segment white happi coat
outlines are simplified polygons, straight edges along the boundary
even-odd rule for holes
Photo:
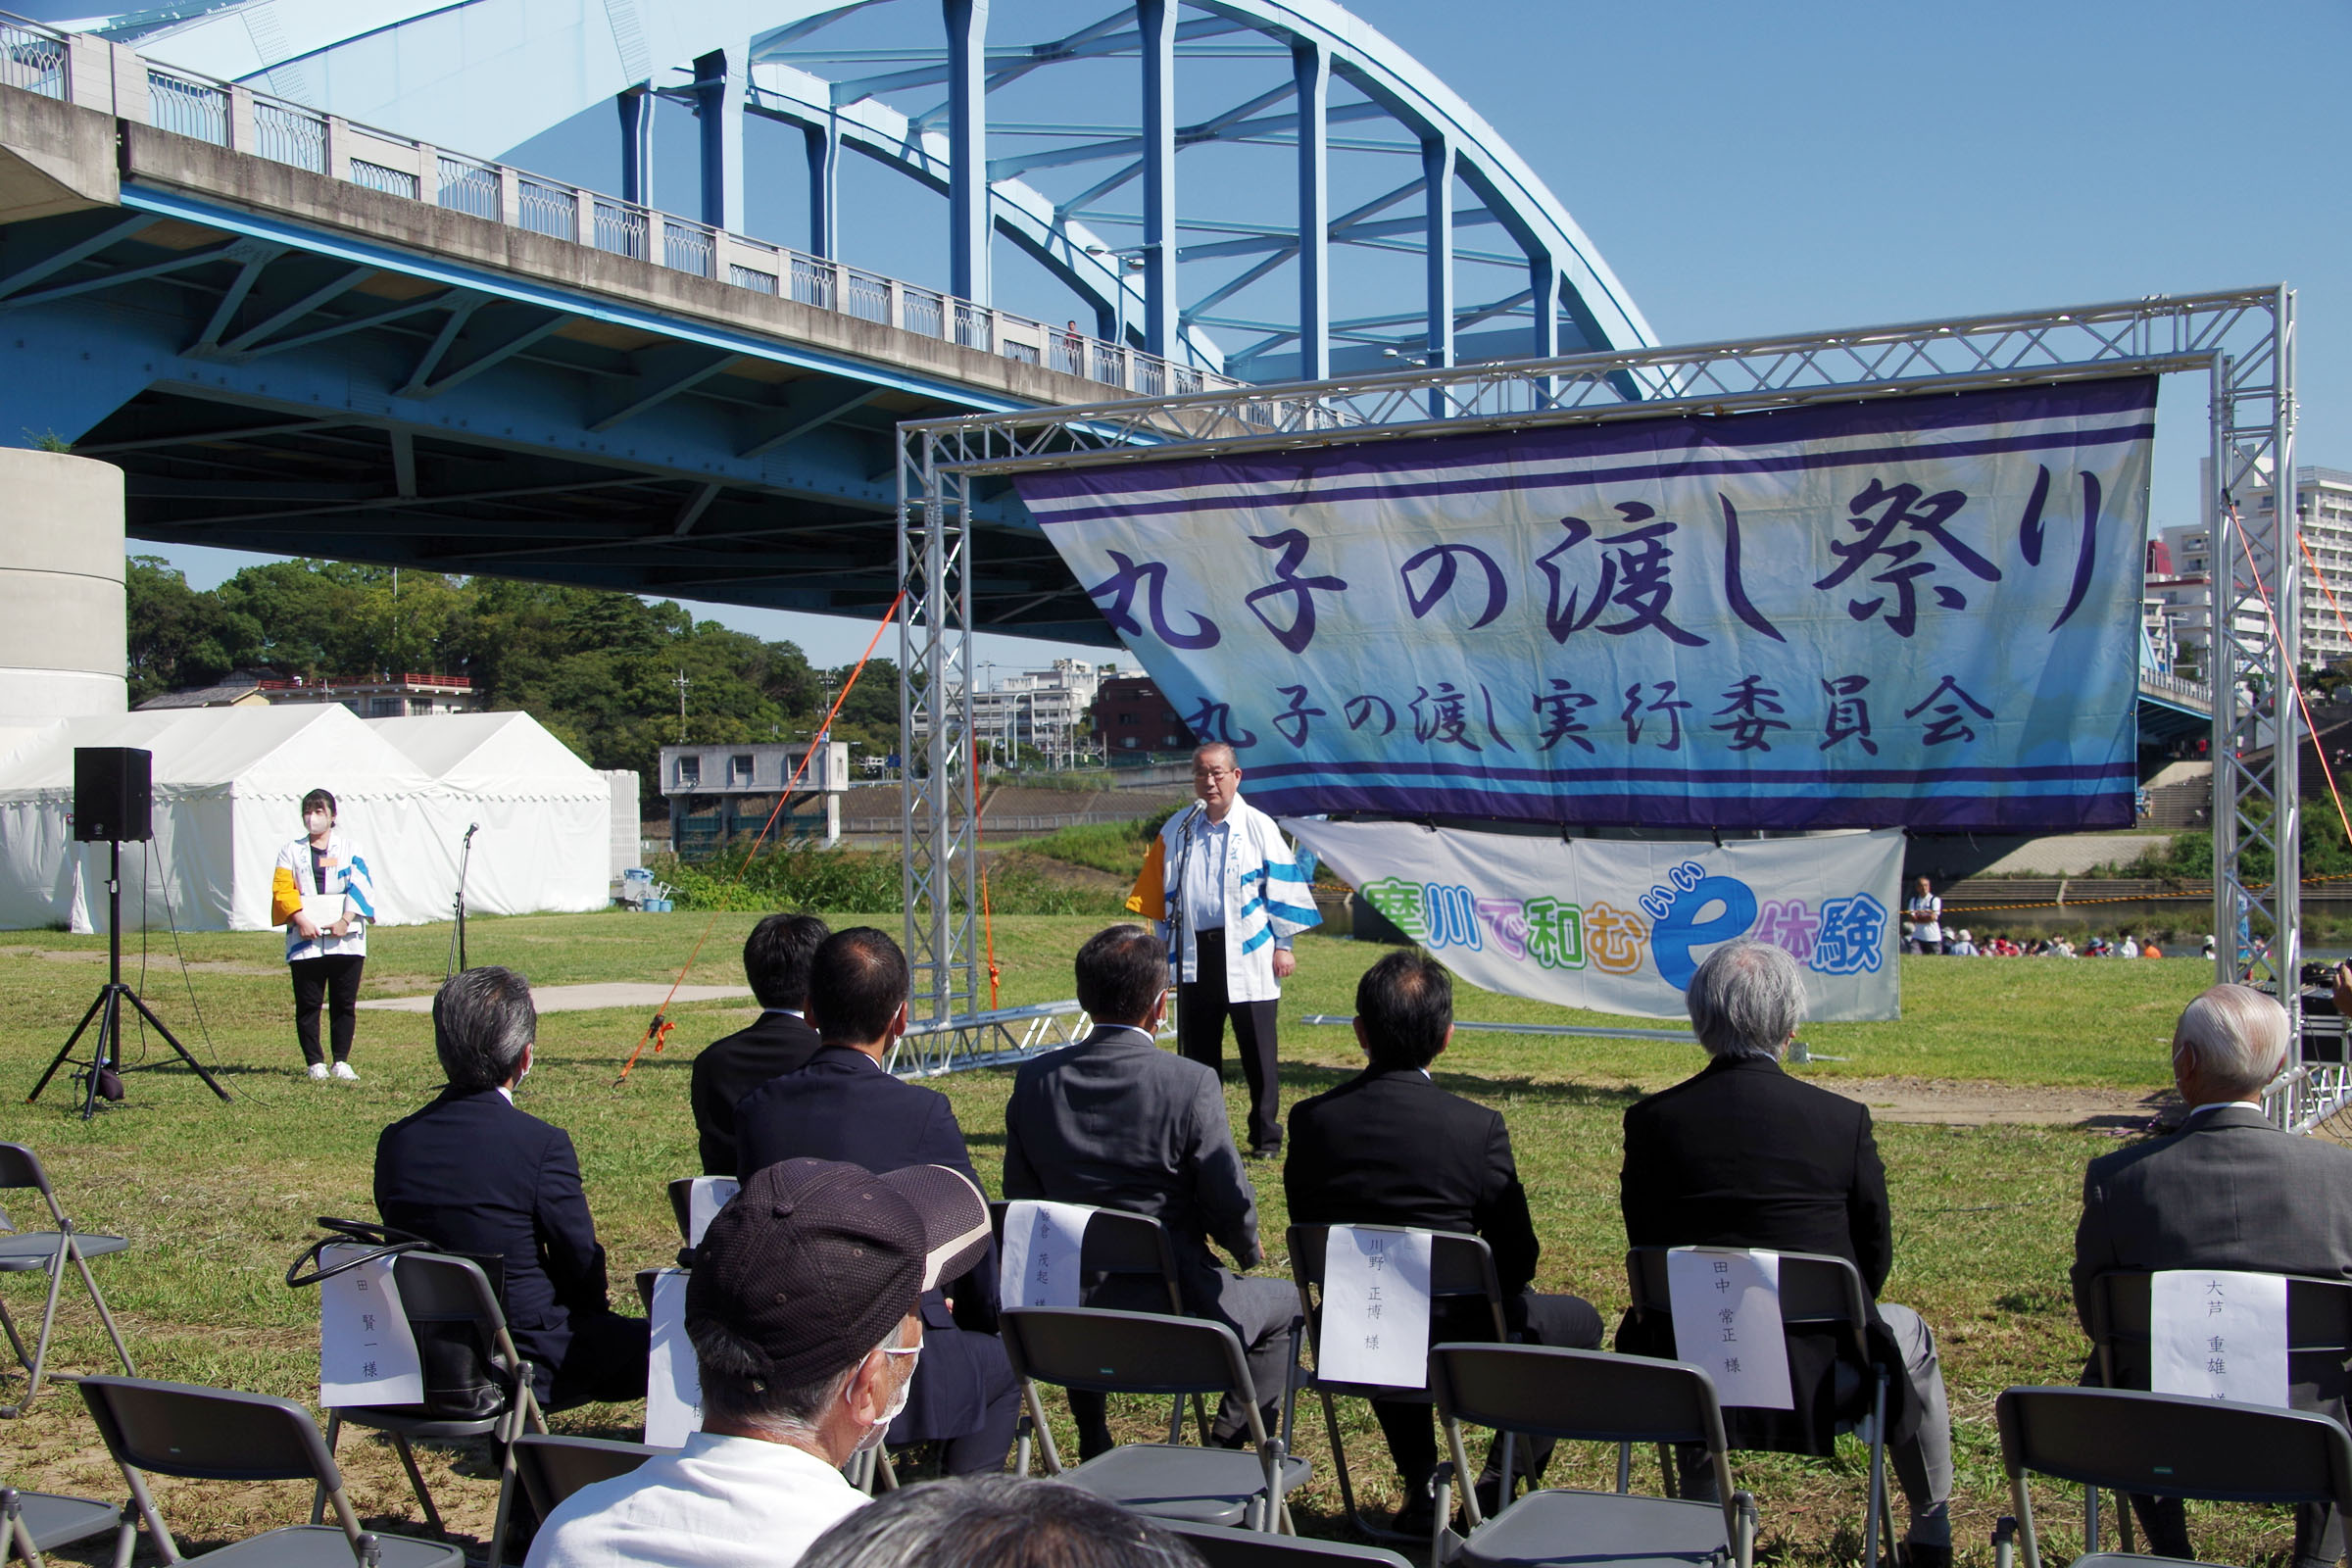
[[[1309,883],[1275,821],[1237,795],[1226,819],[1229,838],[1224,873],[1226,995],[1231,1002],[1278,1001],[1281,990],[1272,970],[1276,937],[1287,938],[1320,923]],[[1180,949],[1182,981],[1189,983],[1199,980],[1197,941],[1190,910],[1180,907],[1182,931],[1168,930],[1166,890],[1173,890],[1181,904],[1184,869],[1190,854],[1200,853],[1199,830],[1208,823],[1203,809],[1189,808],[1164,823],[1160,835],[1165,881],[1159,909],[1142,911],[1153,917],[1172,946]]]

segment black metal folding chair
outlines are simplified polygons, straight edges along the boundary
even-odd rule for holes
[[[1380,1564],[1392,1568],[1413,1568],[1408,1558],[1383,1547],[1280,1535],[1174,1520],[1166,1522],[1167,1527],[1193,1546],[1209,1568],[1314,1568],[1318,1564],[1356,1563]]]
[[[128,1511],[102,1500],[0,1488],[0,1560],[19,1556],[35,1568],[41,1568],[44,1552],[116,1529]]]
[[[1755,1500],[1732,1488],[1722,1416],[1707,1373],[1687,1363],[1548,1347],[1450,1344],[1434,1348],[1430,1360],[1432,1386],[1450,1449],[1450,1466],[1441,1466],[1432,1563],[1513,1564],[1638,1562],[1751,1566],[1756,1527]],[[1615,1494],[1542,1488],[1506,1504],[1491,1521],[1482,1514],[1475,1487],[1462,1488],[1469,1535],[1459,1538],[1448,1526],[1454,1476],[1472,1476],[1461,1428],[1465,1422],[1519,1435],[1620,1445],[1701,1443],[1714,1465],[1720,1502],[1631,1495],[1628,1467],[1621,1461]]]
[[[2290,1387],[2309,1390],[2309,1403],[2317,1407],[2352,1394],[2352,1281],[2284,1275],[2287,1291],[2287,1345]],[[2089,1335],[2099,1365],[2101,1387],[2112,1390],[2139,1389],[2146,1383],[2152,1334],[2151,1273],[2110,1270],[2091,1279]],[[2116,1518],[2119,1539],[2126,1553],[2133,1549],[2132,1515],[2128,1504],[2119,1501]],[[2100,1505],[2096,1489],[2086,1492],[2085,1506],[2095,1532]]]
[[[2039,1547],[2027,1481],[2029,1471],[2082,1484],[2093,1497],[2100,1488],[2161,1496],[2254,1503],[2328,1502],[2352,1512],[2352,1436],[2330,1416],[2189,1396],[2078,1388],[2014,1387],[1996,1400],[1996,1418],[2014,1512],[1995,1533],[1996,1568],[2014,1568],[2016,1541],[2022,1540],[2027,1568],[2040,1568]],[[2086,1512],[2083,1555],[2074,1558],[2075,1568],[2120,1568],[2177,1560],[2101,1551],[2095,1515]]]
[[[516,1438],[513,1446],[514,1465],[509,1485],[518,1485],[540,1521],[544,1522],[558,1505],[586,1486],[626,1475],[649,1458],[671,1450],[642,1444],[541,1433],[524,1433]],[[486,1568],[501,1568],[500,1558],[492,1556]],[[509,1512],[508,1499],[502,1499],[502,1512]]]
[[[0,1325],[28,1379],[25,1393],[17,1403],[0,1407],[0,1418],[22,1415],[41,1389],[66,1264],[72,1260],[128,1376],[136,1370],[86,1259],[121,1251],[130,1245],[122,1237],[78,1232],[62,1209],[37,1155],[23,1145],[0,1143],[0,1191],[36,1189],[47,1207],[55,1230],[26,1232],[8,1231],[5,1217],[0,1222],[0,1274],[44,1271],[48,1277],[45,1305],[34,1348],[28,1354],[4,1298],[0,1296]]]
[[[491,1436],[501,1462],[501,1489],[490,1547],[491,1564],[501,1562],[513,1494],[514,1442],[525,1432],[545,1433],[546,1425],[534,1394],[529,1368],[513,1344],[495,1287],[479,1260],[427,1251],[406,1251],[394,1258],[394,1282],[427,1368],[426,1401],[420,1405],[346,1406],[330,1408],[325,1442],[331,1454],[345,1425],[383,1432],[392,1438],[431,1532],[447,1534],[414,1455],[413,1441],[450,1442]],[[326,1500],[323,1490],[314,1503],[314,1523],[320,1521]]]
[[[448,1544],[362,1531],[335,1462],[309,1412],[290,1400],[244,1393],[133,1378],[89,1375],[75,1383],[128,1488],[132,1505],[120,1523],[115,1561],[120,1566],[131,1560],[138,1521],[143,1519],[161,1560],[172,1564],[184,1559],[147,1486],[147,1474],[215,1481],[310,1480],[331,1503],[337,1526],[295,1525],[262,1533],[204,1553],[205,1562],[226,1568],[349,1568],[352,1563],[380,1563],[382,1568],[464,1568],[464,1553]]]
[[[1308,1462],[1287,1455],[1292,1399],[1285,1390],[1282,1433],[1267,1434],[1242,1346],[1232,1329],[1215,1320],[1085,1308],[1009,1308],[999,1316],[1011,1369],[1019,1377],[1048,1473],[1087,1489],[1132,1511],[1161,1518],[1272,1531],[1291,1528],[1285,1496],[1309,1477]],[[1233,1394],[1249,1412],[1250,1450],[1187,1446],[1177,1443],[1124,1445],[1065,1470],[1048,1425],[1037,1384],[1041,1381],[1090,1392],[1161,1396]]]
[[[1179,1276],[1172,1240],[1157,1218],[1101,1206],[1072,1204],[1067,1206],[1085,1209],[1090,1215],[1081,1249],[1080,1271],[1090,1279],[1123,1277],[1140,1281],[1157,1281],[1166,1298],[1169,1314],[1184,1316]],[[1004,1218],[1013,1200],[993,1200],[989,1204],[992,1229],[1002,1257]],[[1179,1397],[1171,1408],[1169,1442],[1179,1441],[1185,1400]],[[1033,1435],[1025,1420],[1019,1438],[1020,1468],[1025,1472]],[[1209,1425],[1204,1402],[1197,1396],[1192,1401],[1202,1441],[1206,1441]]]
[[[1434,1402],[1425,1372],[1422,1386],[1409,1389],[1335,1382],[1321,1376],[1320,1313],[1329,1225],[1292,1225],[1287,1234],[1293,1274],[1316,1350],[1317,1371],[1301,1376],[1300,1389],[1312,1388],[1320,1399],[1345,1510],[1354,1527],[1377,1540],[1410,1539],[1365,1517],[1356,1504],[1334,1397],[1358,1397],[1373,1401],[1392,1399],[1423,1404]],[[1498,1277],[1488,1245],[1478,1237],[1455,1233],[1422,1232],[1431,1237],[1431,1288],[1434,1341],[1438,1337],[1434,1321],[1442,1302],[1483,1302],[1494,1344],[1508,1339]],[[1358,1230],[1412,1234],[1408,1227],[1356,1226]]]
[[[1839,1429],[1865,1432],[1869,1454],[1864,1541],[1878,1543],[1884,1562],[1894,1563],[1895,1547],[1886,1478],[1886,1434],[1891,1371],[1872,1356],[1868,1342],[1870,1297],[1852,1261],[1826,1254],[1779,1252],[1780,1312],[1786,1335],[1832,1333],[1837,1347],[1834,1395]],[[1673,1249],[1648,1247],[1629,1250],[1628,1268],[1633,1312],[1645,1316],[1655,1312],[1671,1325],[1667,1259]]]

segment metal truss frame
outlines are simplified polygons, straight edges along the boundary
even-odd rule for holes
[[[1720,415],[1859,399],[2145,373],[2200,372],[2208,376],[2212,457],[2205,506],[2218,556],[2213,740],[2216,935],[2247,929],[2243,954],[2217,942],[2217,977],[2268,984],[2292,1003],[2299,957],[2297,710],[2291,699],[2300,574],[2294,532],[2294,294],[2277,286],[1820,332],[1458,367],[1432,366],[1319,382],[901,423],[902,560],[958,562],[965,515],[979,479],[1053,468],[1685,414]],[[909,952],[917,966],[916,992],[942,1017],[974,992],[968,899],[978,880],[973,824],[940,810],[940,785],[909,774],[906,785]],[[934,570],[909,588],[909,627],[964,617],[923,643],[928,662],[906,673],[938,692],[969,666],[968,586]],[[2345,1072],[2290,1072],[2278,1098],[2288,1124],[2309,1127],[2346,1099]],[[942,706],[939,716],[966,726],[952,735],[934,722],[924,749],[934,774],[968,762],[969,704]],[[2256,485],[2276,491],[2268,522],[2252,517],[2239,498]],[[910,684],[903,742],[915,757],[912,718],[930,699]],[[2249,875],[2247,856],[2267,848],[2274,874]],[[2299,1047],[2302,1019],[2288,1008]]]

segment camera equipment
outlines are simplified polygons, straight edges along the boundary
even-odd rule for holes
[[[2299,968],[2299,984],[2306,987],[2332,988],[2337,968],[2334,964],[2321,962],[2306,962]]]
[[[74,754],[74,839],[110,845],[111,862],[107,884],[109,915],[109,979],[27,1097],[27,1104],[36,1101],[59,1069],[74,1059],[74,1050],[95,1019],[98,1025],[88,1065],[76,1064],[75,1081],[83,1086],[82,1119],[94,1117],[99,1100],[122,1100],[122,1008],[125,1001],[223,1102],[231,1098],[122,977],[121,896],[122,844],[152,839],[152,755],[144,750],[124,748],[76,748]]]

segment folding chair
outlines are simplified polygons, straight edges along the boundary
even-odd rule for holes
[[[2174,1497],[2258,1503],[2328,1502],[2352,1512],[2352,1436],[2330,1416],[2189,1396],[2078,1388],[2013,1387],[1999,1395],[1995,1414],[2014,1510],[1995,1533],[1996,1568],[2014,1568],[2016,1539],[2022,1538],[2027,1568],[2040,1568],[2039,1546],[2027,1483],[2029,1470],[2083,1485],[2093,1496],[2100,1488]],[[2083,1555],[2074,1559],[2077,1568],[2113,1568],[2177,1560],[2101,1551],[2095,1514],[2086,1512]]]
[[[642,1444],[527,1432],[515,1438],[513,1448],[512,1484],[518,1484],[540,1521],[544,1522],[558,1505],[584,1487],[630,1473],[651,1456],[672,1451]],[[498,1557],[491,1557],[486,1568],[502,1568]]]
[[[1891,1372],[1872,1355],[1868,1342],[1870,1297],[1853,1262],[1834,1255],[1779,1252],[1780,1304],[1785,1335],[1831,1333],[1838,1347],[1833,1396],[1839,1430],[1865,1432],[1869,1456],[1864,1542],[1879,1542],[1883,1562],[1895,1561],[1895,1546],[1886,1488],[1885,1444]],[[1628,1264],[1632,1310],[1639,1315],[1659,1314],[1671,1325],[1667,1257],[1673,1249],[1646,1247],[1629,1250]]]
[[[0,1408],[0,1418],[23,1415],[40,1392],[66,1263],[72,1259],[128,1376],[136,1373],[116,1324],[88,1267],[87,1258],[122,1251],[130,1244],[122,1237],[77,1232],[61,1208],[41,1163],[31,1150],[21,1145],[0,1143],[0,1190],[37,1189],[51,1215],[55,1231],[0,1233],[0,1273],[46,1271],[48,1280],[45,1307],[34,1349],[28,1356],[17,1327],[0,1297],[0,1326],[29,1379],[24,1396],[15,1404]],[[0,1216],[0,1230],[7,1230],[7,1220]]]
[[[1132,1511],[1159,1518],[1290,1532],[1286,1494],[1309,1479],[1308,1463],[1286,1454],[1292,1400],[1285,1390],[1282,1434],[1266,1434],[1243,1348],[1232,1329],[1213,1320],[1088,1308],[1009,1308],[1000,1313],[1001,1333],[1014,1373],[1022,1380],[1026,1405],[1050,1475],[1077,1484]],[[1039,1380],[1090,1392],[1172,1396],[1232,1393],[1248,1411],[1252,1451],[1167,1444],[1122,1445],[1074,1468],[1064,1469],[1043,1410]]]
[[[1301,1388],[1311,1387],[1319,1396],[1345,1510],[1356,1529],[1379,1541],[1410,1539],[1367,1519],[1356,1505],[1334,1396],[1431,1403],[1434,1399],[1426,1385],[1412,1390],[1330,1381],[1321,1376],[1319,1327],[1329,1225],[1292,1225],[1287,1234],[1293,1273],[1299,1294],[1301,1309],[1317,1347],[1317,1373],[1301,1376]],[[1440,1337],[1435,1321],[1442,1302],[1483,1300],[1494,1344],[1508,1339],[1500,1287],[1488,1245],[1478,1237],[1456,1233],[1421,1232],[1431,1237],[1432,1344]],[[1356,1226],[1358,1230],[1413,1234],[1405,1227]]]
[[[1167,1521],[1167,1527],[1194,1547],[1208,1568],[1305,1568],[1344,1562],[1381,1564],[1393,1568],[1412,1568],[1408,1559],[1387,1548],[1243,1530],[1180,1521]]]
[[[2287,1344],[2290,1387],[2310,1388],[2312,1403],[2323,1404],[2352,1395],[2352,1281],[2284,1275],[2287,1285]],[[2101,1388],[2126,1391],[2145,1386],[2152,1336],[2151,1275],[2145,1272],[2108,1271],[2093,1277],[2090,1286],[2090,1336],[2099,1365]],[[2119,1537],[2125,1553],[2133,1550],[2132,1514],[2128,1504],[2119,1501],[2116,1518]],[[2086,1493],[2085,1504],[2095,1531],[2100,1502],[2095,1489]]]
[[[1081,1272],[1090,1279],[1115,1277],[1160,1281],[1171,1315],[1184,1316],[1178,1268],[1172,1241],[1163,1224],[1153,1217],[1102,1206],[1073,1204],[1065,1206],[1085,1209],[1090,1216],[1081,1250]],[[994,1236],[1002,1256],[1004,1218],[1011,1200],[994,1200],[988,1204]],[[1184,1399],[1178,1398],[1171,1409],[1169,1443],[1180,1440]],[[1202,1442],[1206,1440],[1210,1426],[1203,1401],[1196,1396],[1192,1401]],[[1030,1434],[1022,1432],[1024,1465]]]
[[[1432,1387],[1446,1430],[1452,1463],[1441,1467],[1431,1562],[1485,1564],[1627,1562],[1752,1565],[1757,1506],[1750,1495],[1733,1491],[1721,1412],[1708,1374],[1687,1363],[1548,1347],[1452,1344],[1433,1348],[1430,1359]],[[1472,1486],[1462,1492],[1470,1534],[1459,1538],[1448,1528],[1453,1476],[1471,1476],[1462,1432],[1464,1421],[1501,1432],[1621,1446],[1617,1493],[1539,1488],[1486,1520]],[[1623,1455],[1631,1443],[1704,1443],[1716,1474],[1719,1503],[1633,1495]]]
[[[231,1568],[244,1561],[261,1568],[348,1568],[356,1561],[390,1568],[464,1568],[464,1554],[453,1545],[395,1535],[363,1533],[337,1467],[309,1412],[290,1400],[251,1394],[133,1378],[89,1375],[76,1381],[102,1438],[128,1486],[132,1503],[120,1524],[115,1562],[127,1565],[135,1545],[136,1510],[165,1564],[184,1560],[147,1487],[147,1473],[212,1481],[312,1480],[334,1507],[338,1526],[297,1525],[265,1532],[204,1554],[204,1562]]]
[[[547,1429],[533,1390],[530,1371],[511,1338],[496,1289],[479,1260],[435,1252],[408,1250],[395,1257],[394,1278],[403,1309],[425,1360],[427,1403],[420,1405],[348,1406],[330,1408],[325,1441],[330,1456],[345,1425],[383,1432],[392,1438],[431,1532],[446,1537],[446,1530],[414,1456],[412,1441],[458,1441],[490,1435],[501,1463],[501,1487],[488,1556],[493,1565],[501,1562],[513,1494],[514,1442],[526,1431],[543,1434]],[[435,1379],[494,1406],[480,1415],[450,1415],[437,1412]],[[313,1524],[319,1523],[327,1497],[322,1488],[314,1503]]]
[[[20,1555],[34,1568],[42,1568],[42,1553],[115,1529],[127,1511],[100,1500],[0,1488],[0,1561]]]

